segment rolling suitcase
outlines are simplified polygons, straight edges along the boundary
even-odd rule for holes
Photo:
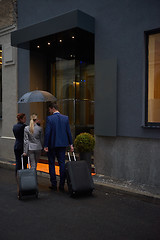
[[[22,165],[22,169],[17,171],[17,175],[18,193],[18,199],[21,200],[23,196],[28,195],[35,195],[37,199],[38,197],[38,189],[37,178],[37,174],[36,169],[32,169],[30,165],[29,156],[28,159],[28,168],[26,169],[24,169],[23,158],[23,154],[21,157]]]
[[[92,177],[89,169],[87,164],[84,160],[78,161],[76,161],[75,153],[73,151],[73,155],[74,161],[71,161],[70,153],[68,151],[68,156],[69,160],[66,164],[66,171],[68,188],[70,195],[73,196],[84,193],[91,194],[94,188],[94,185]]]

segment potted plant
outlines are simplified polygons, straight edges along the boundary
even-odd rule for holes
[[[78,152],[79,152],[80,160],[86,160],[90,167],[91,169],[91,156],[94,149],[95,143],[95,139],[93,135],[89,133],[83,132],[85,133],[79,133],[81,134],[77,135],[74,141],[74,145]]]

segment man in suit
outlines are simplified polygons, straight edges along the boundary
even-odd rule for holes
[[[50,179],[52,186],[51,184],[51,189],[56,191],[57,189],[57,184],[55,170],[55,157],[57,157],[60,169],[60,180],[59,189],[60,191],[64,191],[65,178],[65,155],[66,147],[70,145],[70,148],[72,152],[74,150],[73,146],[72,137],[70,129],[68,116],[63,115],[58,111],[58,107],[56,103],[50,103],[49,106],[49,111],[51,115],[47,117],[46,128],[45,133],[44,150],[48,153],[49,167]]]

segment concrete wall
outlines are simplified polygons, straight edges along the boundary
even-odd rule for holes
[[[96,137],[96,145],[94,154],[95,160],[96,172],[99,174],[103,174],[109,177],[114,180],[129,181],[135,185],[143,185],[144,189],[151,187],[156,187],[159,194],[160,194],[160,146],[160,140],[154,139],[133,138],[121,137]]]

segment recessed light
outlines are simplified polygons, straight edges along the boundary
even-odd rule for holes
[[[37,44],[37,48],[40,48],[39,44],[38,46]]]
[[[50,44],[52,43],[48,42],[48,46],[52,45]]]
[[[62,42],[62,39],[60,39],[59,42]]]
[[[73,39],[76,37],[72,36],[72,40]]]

